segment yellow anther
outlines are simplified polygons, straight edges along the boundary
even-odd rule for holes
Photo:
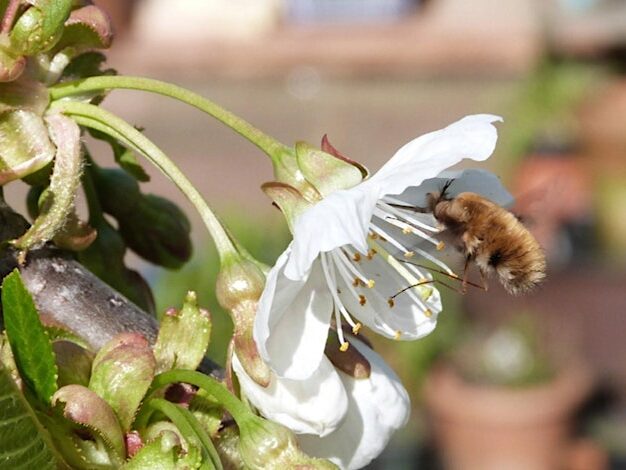
[[[390,308],[393,308],[395,304],[395,302],[393,298],[389,298],[388,300],[388,304]]]
[[[367,301],[365,296],[363,295],[359,295],[359,303],[362,307],[363,306],[365,305]]]
[[[357,322],[352,329],[352,331],[354,335],[358,335],[362,327],[362,324],[359,322]]]
[[[370,239],[375,240],[379,238],[378,234],[372,232],[372,233],[369,234]]]
[[[439,251],[443,250],[445,247],[445,242],[443,241],[439,241],[437,245],[436,244],[436,249]]]
[[[398,330],[398,331],[395,332],[394,338],[395,340],[399,340],[401,338],[402,332]]]
[[[408,258],[412,258],[415,254],[416,253],[412,251],[408,251],[404,253],[404,257]]]
[[[433,313],[430,309],[426,309],[424,312],[424,315],[428,318],[432,317]]]
[[[361,254],[359,252],[355,252],[352,258],[356,262],[360,262],[361,260]]]
[[[407,226],[405,226],[402,230],[403,234],[407,235],[413,233],[413,229],[411,227]]]
[[[422,278],[418,280],[418,284],[421,284],[425,283],[430,282],[430,280],[426,278]]]
[[[371,279],[367,281],[367,287],[369,288],[373,288],[375,285],[375,281]]]
[[[360,279],[356,277],[355,277],[352,283],[352,284],[354,287],[358,287],[361,283]]]
[[[345,352],[347,351],[349,347],[349,343],[347,342],[345,342],[340,345],[339,349],[341,352]]]

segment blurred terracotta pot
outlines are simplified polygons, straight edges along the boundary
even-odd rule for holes
[[[548,383],[523,389],[519,389],[471,384],[459,377],[450,367],[443,365],[433,370],[426,383],[425,398],[430,416],[435,439],[446,469],[455,470],[554,470],[563,468],[563,460],[568,447],[571,418],[574,412],[588,394],[592,383],[590,375],[585,368],[575,365],[564,369],[560,375]]]

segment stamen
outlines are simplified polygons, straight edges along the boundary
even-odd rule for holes
[[[440,251],[444,249],[445,247],[446,246],[444,241],[439,241],[439,242],[436,246],[437,251]]]
[[[367,301],[365,296],[361,294],[361,295],[358,296],[359,300],[359,304],[362,306],[364,306],[365,305]]]
[[[333,250],[332,254],[335,261],[339,260],[340,264],[346,267],[350,272],[355,277],[352,283],[356,287],[359,285],[354,284],[357,279],[364,285],[366,285],[370,282],[359,270],[351,261],[347,253],[343,250]]]
[[[427,318],[431,318],[433,314],[433,312],[429,309],[427,309],[423,312],[424,314]]]
[[[322,265],[325,275],[327,271],[335,284],[336,282],[334,275],[335,270],[331,271],[328,268],[326,256],[330,256],[330,261],[332,261],[334,267],[339,273],[351,294],[360,300],[360,296],[349,282],[349,274],[341,261],[342,260],[348,257],[342,251],[334,250],[327,254],[322,255]],[[352,318],[343,304],[343,303],[338,295],[333,295],[333,299],[341,315],[353,329],[358,325]]]
[[[402,336],[402,332],[398,330],[398,331],[395,332],[394,339],[396,340],[400,340],[401,336]]]
[[[347,351],[349,347],[349,343],[347,342],[342,342],[340,348],[338,349],[342,352],[346,352]]]
[[[383,201],[377,201],[377,207],[384,211],[396,216],[401,219],[406,221],[413,225],[435,233],[440,231],[440,230],[421,221],[411,216],[406,209],[404,210],[394,207],[387,203],[390,203],[400,205],[407,205],[399,200],[385,195]]]
[[[352,331],[354,335],[358,335],[359,333],[362,328],[362,324],[359,322],[357,322],[352,329]]]
[[[375,215],[383,220],[388,223],[396,227],[400,228],[405,235],[413,234],[435,245],[439,244],[439,240],[420,230],[393,216],[387,215],[383,213],[377,213],[375,210]],[[381,239],[385,237],[381,237]]]
[[[361,261],[361,254],[359,252],[355,252],[352,257],[353,260],[358,263],[359,262]]]
[[[388,304],[390,308],[393,308],[395,306],[395,302],[393,298],[389,297],[391,298],[388,298]]]
[[[414,251],[408,251],[404,253],[404,257],[409,258],[410,258],[414,257],[415,253]]]

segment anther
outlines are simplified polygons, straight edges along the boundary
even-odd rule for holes
[[[370,239],[375,240],[379,238],[378,234],[377,234],[373,232],[372,231],[369,235]]]
[[[366,297],[363,295],[359,295],[359,303],[362,307],[363,306],[366,304]]]
[[[354,335],[358,335],[362,327],[362,324],[359,322],[358,322],[353,326],[352,331]]]
[[[410,258],[414,257],[415,253],[416,252],[410,251],[408,251],[404,253],[404,257],[406,258]]]
[[[367,287],[369,288],[373,288],[375,285],[375,281],[371,279],[370,278],[367,282]]]
[[[431,310],[430,309],[426,309],[424,312],[424,315],[428,318],[432,317],[432,313],[433,314]]]
[[[407,235],[413,233],[413,229],[409,226],[405,226],[402,230],[403,234]]]
[[[361,254],[359,252],[355,252],[353,255],[352,259],[356,262],[360,262],[361,260]]]
[[[339,349],[341,352],[345,352],[347,351],[349,347],[349,343],[348,342],[344,342],[340,345]]]
[[[358,287],[361,283],[361,280],[359,278],[355,277],[352,283],[352,284],[354,287]]]
[[[395,302],[393,298],[388,298],[388,304],[390,308],[393,308],[395,304]]]
[[[439,251],[443,250],[445,247],[445,242],[440,240],[436,246],[436,250]]]
[[[394,338],[395,340],[399,340],[401,338],[402,332],[398,330],[398,331],[395,332]]]

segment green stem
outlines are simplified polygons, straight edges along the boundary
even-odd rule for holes
[[[238,425],[240,425],[255,417],[243,403],[228,391],[226,387],[219,381],[211,377],[196,371],[184,370],[173,370],[159,374],[155,377],[146,395],[147,398],[153,393],[164,386],[176,383],[188,383],[203,389],[213,396],[231,415]]]
[[[194,206],[200,215],[216,245],[221,261],[227,256],[237,252],[235,247],[219,221],[197,190],[180,170],[159,148],[140,132],[119,117],[99,107],[84,103],[69,101],[52,103],[51,108],[70,116],[80,125],[93,128],[109,135],[143,155],[155,164],[167,177],[173,181]]]
[[[247,122],[213,102],[199,95],[181,87],[161,81],[141,77],[123,76],[97,76],[58,84],[49,88],[50,96],[52,101],[75,95],[98,91],[114,89],[130,89],[146,91],[170,97],[190,105],[210,115],[235,131],[255,145],[270,157],[276,165],[285,154],[291,154],[290,149],[272,137],[264,133]]]

